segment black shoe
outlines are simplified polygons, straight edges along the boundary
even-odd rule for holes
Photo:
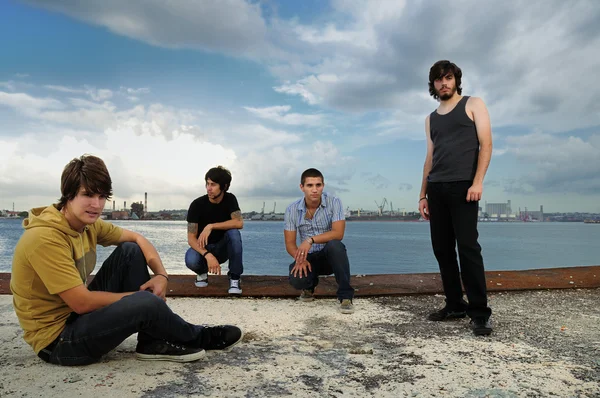
[[[243,336],[242,330],[238,327],[230,325],[221,325],[219,326],[206,327],[203,331],[203,341],[202,348],[206,350],[224,350],[228,351],[242,340]]]
[[[431,321],[445,321],[449,320],[462,318],[466,317],[466,311],[455,311],[451,310],[446,307],[442,308],[442,309],[429,314],[427,319]]]
[[[189,362],[198,360],[205,356],[205,351],[201,348],[194,348],[183,345],[160,340],[155,340],[148,342],[138,342],[136,349],[136,357],[140,360],[160,360],[178,362]]]
[[[481,317],[477,317],[473,319],[470,322],[474,335],[479,336],[486,336],[491,334],[492,330],[491,322],[489,318]]]

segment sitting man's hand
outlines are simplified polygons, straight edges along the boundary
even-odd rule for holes
[[[311,238],[304,240],[297,249],[296,252],[295,259],[296,263],[301,263],[307,260],[308,253],[311,248],[312,244]]]
[[[221,275],[221,268],[219,263],[215,256],[211,253],[212,254],[207,254],[205,258],[206,258],[208,266],[208,271],[213,274],[220,275]]]
[[[140,287],[140,291],[149,290],[155,295],[161,298],[166,302],[166,296],[168,280],[164,277],[159,275],[155,275],[147,282]]]
[[[303,275],[307,277],[309,272],[312,272],[312,268],[310,263],[305,260],[301,262],[296,262],[290,273],[295,277],[298,277],[298,273],[300,278],[304,277],[303,276]]]
[[[212,225],[208,223],[199,236],[198,239],[198,243],[202,248],[206,247],[208,241],[208,237],[209,237],[212,231]]]

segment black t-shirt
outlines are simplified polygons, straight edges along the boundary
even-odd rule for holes
[[[231,213],[240,210],[236,197],[229,192],[225,192],[222,201],[218,204],[210,202],[207,195],[202,196],[194,200],[191,204],[188,210],[187,219],[187,223],[197,223],[198,227],[197,238],[205,227],[209,224],[222,222],[231,220]],[[226,230],[213,230],[208,239],[208,244],[218,243],[224,236]]]

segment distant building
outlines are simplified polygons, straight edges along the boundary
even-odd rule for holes
[[[512,215],[511,202],[509,199],[506,203],[485,203],[485,213],[487,213],[490,218],[508,218]]]
[[[129,213],[128,211],[113,211],[111,214],[111,219],[114,220],[127,220],[130,218]]]
[[[6,211],[3,213],[4,217],[13,218],[18,218],[20,212],[16,211]]]
[[[524,221],[544,221],[544,217],[543,206],[542,204],[539,211],[528,211],[527,209],[523,212],[522,210],[520,213],[519,218]]]

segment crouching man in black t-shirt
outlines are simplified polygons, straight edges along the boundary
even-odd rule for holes
[[[195,285],[199,287],[208,287],[208,272],[219,275],[221,274],[220,265],[229,259],[229,294],[242,294],[241,283],[241,276],[243,272],[242,251],[242,243],[240,231],[243,227],[243,221],[241,213],[236,197],[232,194],[227,192],[231,182],[231,173],[225,167],[219,166],[209,170],[205,176],[207,194],[196,199],[190,205],[187,216],[188,228],[188,242],[190,246],[185,255],[186,266],[197,274]]]

